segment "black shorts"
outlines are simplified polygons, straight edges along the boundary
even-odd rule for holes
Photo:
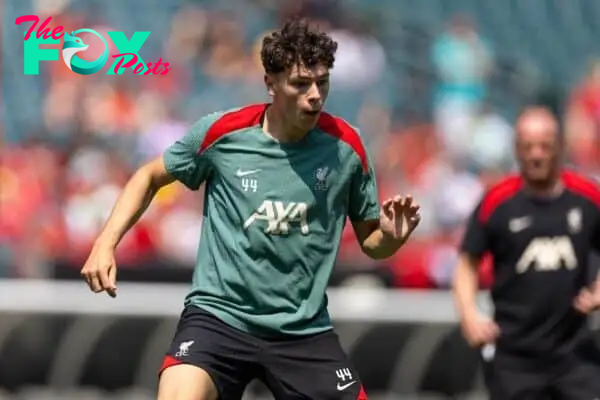
[[[522,366],[528,361],[500,362],[493,361],[484,363],[486,382],[490,395],[490,400],[591,400],[600,399],[600,368],[596,363],[585,359],[572,359],[563,363],[557,363],[549,362],[534,368]]]
[[[276,400],[299,399],[333,399],[366,400],[367,398],[357,373],[340,345],[337,335],[332,331],[304,337],[290,338],[283,340],[268,340],[256,337],[231,327],[209,313],[196,307],[187,307],[182,314],[170,348],[166,355],[160,372],[171,366],[184,363],[198,366],[208,373],[216,386],[221,400],[240,400],[248,383],[254,379],[259,379],[271,390]]]

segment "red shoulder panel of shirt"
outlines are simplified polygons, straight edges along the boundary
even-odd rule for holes
[[[259,124],[268,104],[255,104],[233,111],[226,113],[214,122],[208,130],[202,143],[198,151],[200,153],[208,148],[225,135],[232,132]],[[326,133],[335,137],[349,145],[357,155],[365,172],[368,172],[369,168],[367,153],[359,134],[352,126],[342,119],[334,116],[328,113],[323,112],[318,119],[317,126]]]
[[[488,190],[481,203],[478,215],[479,222],[486,223],[498,207],[515,196],[522,187],[523,181],[521,177],[517,175],[512,175],[503,179]]]
[[[201,153],[208,148],[225,135],[232,132],[257,125],[258,125],[267,107],[267,104],[254,104],[224,114],[212,124],[207,131],[203,141],[197,153]]]
[[[561,176],[563,183],[568,190],[575,194],[584,198],[600,207],[600,188],[597,182],[590,178],[571,170],[566,170],[562,172]]]
[[[341,118],[332,115],[328,113],[322,112],[318,120],[317,125],[322,131],[339,139],[351,147],[360,160],[364,172],[367,173],[369,169],[367,154],[366,150],[358,133],[351,125]]]

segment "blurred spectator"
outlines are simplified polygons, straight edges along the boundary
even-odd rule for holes
[[[482,103],[473,118],[472,122],[467,131],[469,135],[465,139],[467,144],[465,147],[467,154],[463,154],[465,155],[470,165],[466,165],[473,171],[490,170],[496,170],[501,171],[510,169],[514,163],[512,154],[514,137],[513,130],[508,121],[492,109],[489,103]]]
[[[570,155],[572,161],[583,168],[591,171],[599,169],[600,165],[600,61],[595,60],[591,65],[587,73],[571,94],[567,108],[565,124],[566,126],[566,137]]]
[[[479,106],[486,96],[488,89],[488,79],[492,70],[493,58],[491,47],[477,32],[473,21],[465,15],[455,15],[450,22],[448,30],[439,36],[433,44],[432,53],[433,64],[439,81],[435,90],[435,117],[437,129],[449,151],[455,153],[459,158],[462,146],[466,143],[464,136],[477,112]]]

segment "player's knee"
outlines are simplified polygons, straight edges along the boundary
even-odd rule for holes
[[[169,367],[163,371],[160,377],[157,400],[218,400],[218,392],[215,385],[207,372],[199,367],[187,364],[182,364]]]

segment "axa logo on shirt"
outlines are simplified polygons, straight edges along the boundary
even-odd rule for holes
[[[39,61],[59,61],[59,50],[54,48],[39,48],[43,44],[59,44],[62,38],[64,38],[61,52],[63,60],[69,69],[81,75],[89,75],[100,71],[108,61],[109,55],[109,46],[104,36],[91,29],[79,29],[70,33],[66,32],[63,26],[57,26],[51,32],[47,26],[53,17],[48,17],[38,28],[39,17],[35,15],[27,15],[16,18],[15,24],[20,25],[26,22],[33,22],[24,37],[24,75],[39,75]],[[171,69],[168,62],[162,64],[162,58],[155,63],[150,62],[145,63],[139,55],[139,51],[149,36],[151,32],[135,32],[131,38],[127,39],[125,33],[120,31],[112,31],[107,33],[111,40],[119,51],[119,54],[111,55],[115,60],[106,75],[122,74],[127,68],[131,68],[136,75],[166,75]],[[86,61],[76,54],[85,51],[90,47],[78,35],[83,33],[89,33],[99,38],[103,45],[103,51],[95,61]]]
[[[568,236],[559,236],[555,237],[542,237],[533,239],[524,251],[516,265],[516,271],[521,274],[526,272],[532,266],[537,271],[557,271],[564,263],[565,269],[572,270],[577,268],[578,263],[571,240]]]
[[[307,203],[301,202],[285,202],[274,200],[265,200],[251,215],[244,223],[244,229],[248,228],[257,221],[264,221],[266,224],[264,232],[273,235],[285,235],[289,233],[291,224],[298,224],[300,230],[302,234],[307,235],[310,233],[307,216],[308,208]]]

